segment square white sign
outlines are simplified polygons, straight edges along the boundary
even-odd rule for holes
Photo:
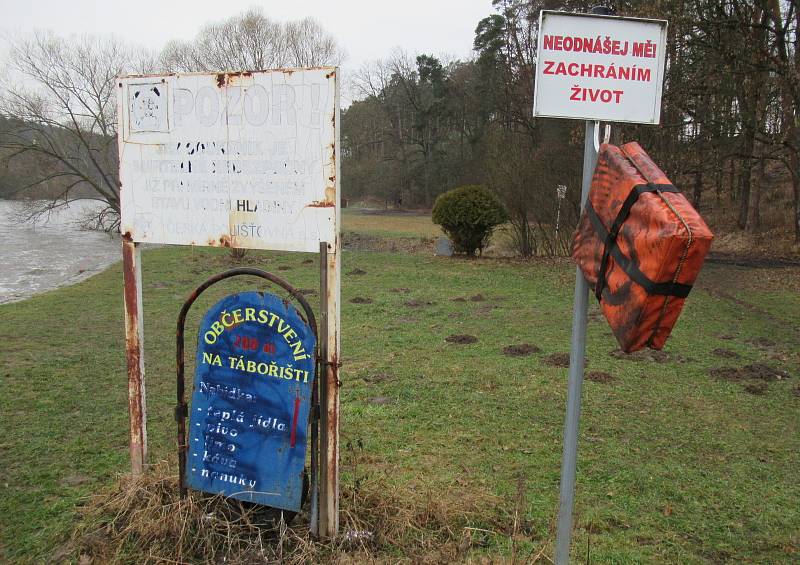
[[[660,120],[661,99],[665,60],[667,22],[663,20],[652,20],[547,11],[542,11],[540,15],[533,113],[535,117],[551,117],[619,122],[658,124]]]
[[[137,242],[318,252],[320,241],[334,243],[338,235],[340,190],[336,147],[339,143],[339,96],[336,68],[316,68],[234,73],[206,73],[120,78],[118,82],[118,105],[121,196],[121,232]]]

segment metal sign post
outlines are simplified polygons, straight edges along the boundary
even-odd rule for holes
[[[320,434],[321,438],[318,531],[320,536],[331,537],[338,533],[339,471],[338,467],[339,453],[339,373],[340,363],[339,359],[340,335],[339,315],[340,303],[339,297],[340,261],[339,245],[322,242],[320,246],[321,286],[321,320],[320,349],[321,363]]]
[[[126,352],[128,374],[128,385],[130,432],[130,451],[132,474],[137,476],[143,472],[147,459],[146,406],[143,336],[142,282],[141,273],[141,254],[139,246],[128,237],[122,237],[124,288]]]
[[[558,565],[568,564],[573,518],[572,513],[574,504],[579,424],[581,405],[581,395],[584,372],[589,286],[580,269],[576,266],[576,279],[574,296],[568,389],[568,399],[564,430],[564,441],[561,472],[559,510],[555,560]],[[581,210],[585,206],[599,149],[599,122],[587,121],[585,132],[582,185],[581,198]]]
[[[616,17],[607,8],[597,7],[589,14],[573,14],[544,10],[540,14],[533,115],[537,117],[550,117],[586,120],[581,201],[581,209],[585,206],[599,150],[599,121],[659,124],[664,65],[667,21]],[[565,421],[555,562],[559,565],[568,564],[573,520],[581,394],[585,361],[588,297],[588,285],[580,270],[576,268],[567,406]]]

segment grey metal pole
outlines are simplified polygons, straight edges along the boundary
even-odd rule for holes
[[[576,280],[574,297],[567,408],[564,430],[564,441],[561,472],[559,510],[555,559],[556,565],[568,565],[573,519],[573,510],[575,489],[578,436],[585,353],[589,287],[580,269],[576,267]],[[597,158],[595,140],[599,130],[599,122],[587,121],[585,135],[582,188],[581,197],[581,210],[585,205]]]

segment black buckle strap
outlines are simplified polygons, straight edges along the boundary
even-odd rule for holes
[[[642,185],[637,185],[632,189],[619,211],[610,229],[607,230],[589,201],[586,204],[586,210],[592,225],[600,238],[604,241],[604,248],[595,288],[595,296],[599,301],[602,296],[602,292],[607,283],[606,278],[609,257],[613,255],[616,262],[631,279],[645,289],[648,294],[671,296],[682,298],[687,297],[692,287],[683,283],[663,282],[658,283],[649,279],[632,260],[622,253],[617,244],[617,238],[624,222],[629,216],[632,208],[641,194],[649,192],[668,192],[679,193],[678,189],[671,185],[646,183]]]

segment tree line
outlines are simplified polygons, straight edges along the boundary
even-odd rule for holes
[[[429,207],[440,192],[465,184],[484,183],[501,196],[512,218],[517,247],[522,254],[557,248],[558,242],[550,241],[559,207],[557,186],[566,185],[566,221],[574,225],[579,205],[583,123],[531,117],[540,9],[587,12],[593,2],[494,0],[494,11],[476,25],[473,57],[467,61],[449,61],[426,54],[413,57],[400,51],[364,66],[353,79],[359,98],[343,114],[343,175],[351,198],[372,198],[394,206]],[[655,3],[636,0],[615,5],[619,15],[669,19],[661,126],[615,126],[612,141],[638,140],[698,208],[724,210],[721,228],[757,231],[777,223],[800,243],[800,124],[797,112],[800,89],[800,54],[797,31],[800,15],[795,2],[783,0],[665,0]]]
[[[355,100],[342,114],[343,195],[352,200],[366,199],[400,207],[429,207],[443,191],[466,184],[484,184],[501,197],[510,215],[516,247],[522,255],[563,250],[566,241],[555,230],[559,215],[562,227],[574,226],[579,208],[583,124],[575,121],[531,118],[540,9],[587,12],[593,1],[494,0],[485,18],[476,23],[473,56],[466,60],[449,60],[429,54],[411,55],[398,50],[361,68],[350,78]],[[757,232],[777,225],[800,242],[800,52],[797,33],[800,15],[793,0],[628,0],[614,5],[619,15],[662,18],[669,20],[661,126],[614,126],[612,141],[638,140],[701,211],[714,211],[723,228]],[[47,199],[48,207],[61,205],[72,198],[90,196],[106,202],[109,219],[119,210],[114,77],[128,73],[210,71],[338,64],[345,56],[337,41],[313,19],[276,23],[256,9],[204,27],[192,41],[173,41],[157,54],[102,38],[66,39],[40,32],[13,43],[0,95],[0,196],[24,195]]]

